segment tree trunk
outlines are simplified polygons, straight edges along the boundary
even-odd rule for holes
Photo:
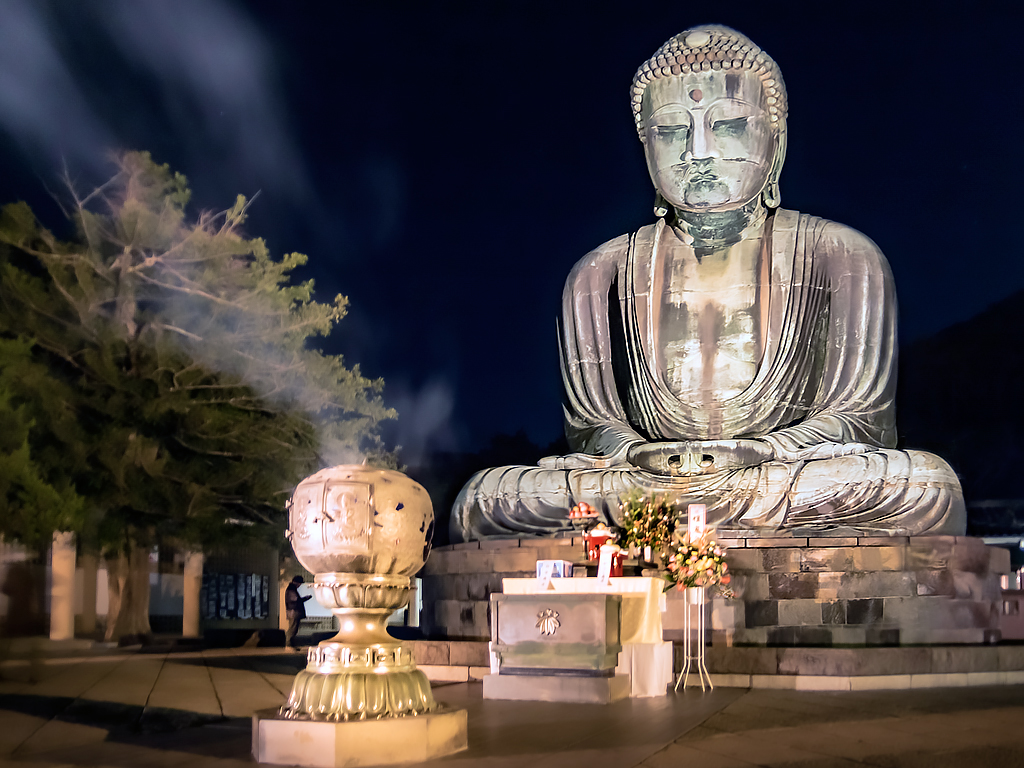
[[[106,559],[108,578],[108,611],[105,638],[108,642],[119,641],[127,637],[138,638],[150,635],[149,610],[150,583],[149,578],[149,551],[132,543],[128,555],[122,553]]]
[[[81,561],[83,572],[83,608],[81,616],[79,629],[83,635],[91,636],[96,632],[97,606],[97,582],[98,558],[96,554],[82,553]]]

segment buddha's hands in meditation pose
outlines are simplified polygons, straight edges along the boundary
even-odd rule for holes
[[[680,476],[692,476],[756,466],[774,459],[787,462],[827,459],[860,454],[875,450],[872,446],[861,443],[823,443],[795,450],[774,447],[766,441],[753,439],[689,441],[634,444],[629,448],[626,455],[630,464],[656,474]]]
[[[605,456],[578,453],[560,457],[548,457],[540,461],[540,467],[563,469],[606,468],[617,466],[631,466],[657,475],[674,476],[688,476],[758,465],[773,458],[774,451],[771,445],[763,441],[742,439],[705,441],[642,442],[626,445],[614,454]]]
[[[774,451],[771,445],[761,440],[740,439],[732,440],[690,441],[643,443],[632,446],[627,453],[629,463],[639,468],[661,475],[691,476],[754,466],[773,459]]]
[[[774,459],[790,462],[835,458],[866,453],[875,449],[865,443],[840,443],[828,442],[794,450],[774,447],[767,441],[752,439],[702,441],[644,442],[631,444],[615,454],[606,456],[577,453],[559,457],[547,457],[539,462],[540,467],[558,469],[609,468],[625,463],[654,474],[670,476],[694,476],[756,466]]]
[[[787,94],[777,65],[748,38],[726,27],[706,24],[669,39],[635,74],[631,96],[635,123],[655,190],[657,223],[606,242],[576,263],[567,280],[559,326],[566,435],[574,454],[543,459],[537,467],[500,467],[478,473],[464,488],[452,512],[452,540],[518,533],[548,534],[567,527],[566,509],[584,500],[615,524],[620,497],[635,489],[668,497],[682,510],[689,501],[707,504],[708,523],[757,535],[797,527],[820,535],[962,533],[965,527],[963,496],[954,472],[940,458],[923,452],[895,450],[896,303],[892,276],[884,256],[868,238],[841,224],[780,208],[779,178],[787,147]]]

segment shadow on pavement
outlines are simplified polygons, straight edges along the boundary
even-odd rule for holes
[[[100,728],[109,731],[109,738],[138,734],[166,733],[234,720],[243,720],[248,728],[249,718],[229,718],[219,715],[210,715],[182,710],[132,705],[110,702],[24,694],[0,694],[0,709],[38,717]]]

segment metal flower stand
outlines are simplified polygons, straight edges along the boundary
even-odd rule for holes
[[[705,659],[706,589],[698,586],[685,589],[684,632],[684,662],[675,685],[675,692],[682,685],[685,689],[688,676],[692,672],[699,677],[702,692],[714,689],[706,666]],[[696,612],[696,622],[692,616]]]

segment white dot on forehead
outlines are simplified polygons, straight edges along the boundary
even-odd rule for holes
[[[710,34],[705,31],[696,31],[690,33],[685,39],[685,46],[692,48],[704,46],[710,42],[711,38]]]

